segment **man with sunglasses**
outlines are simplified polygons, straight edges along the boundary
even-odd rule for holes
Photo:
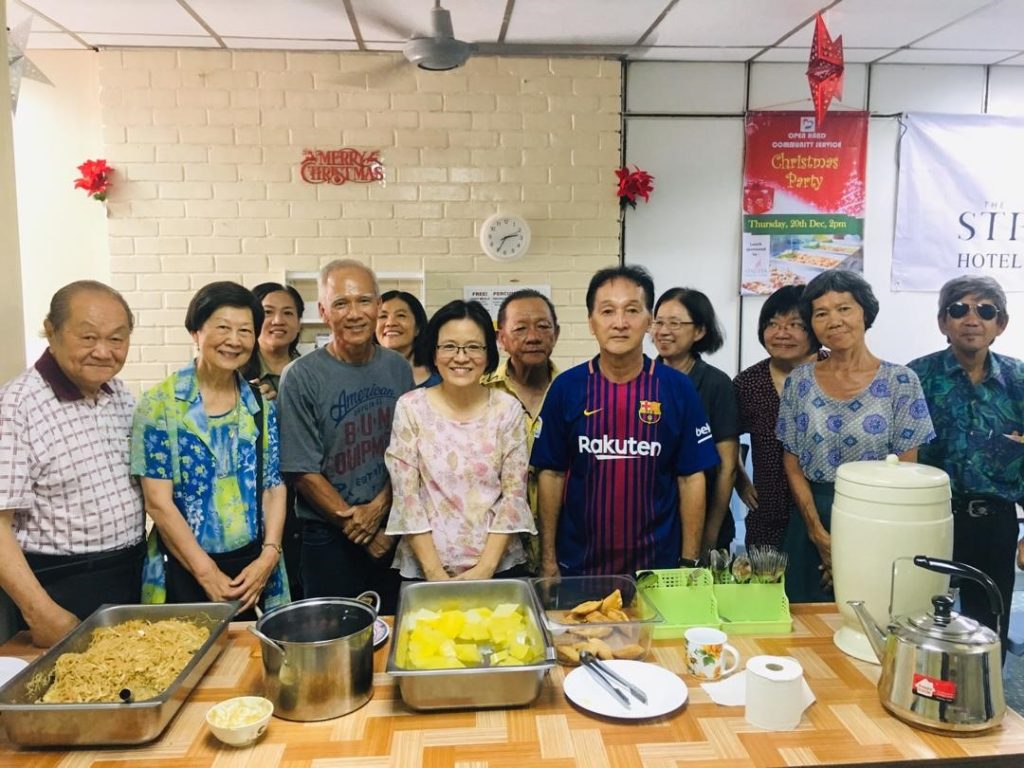
[[[920,379],[938,437],[919,449],[919,461],[942,469],[950,476],[953,498],[954,526],[954,560],[976,566],[994,579],[1002,596],[1001,637],[1005,657],[1009,612],[1015,576],[1014,561],[1024,562],[1024,547],[1019,547],[1016,505],[1024,499],[1024,362],[989,350],[993,342],[1008,326],[1005,292],[991,276],[965,276],[948,280],[939,293],[938,327],[950,343],[946,349],[908,363]],[[961,612],[995,629],[995,619],[983,589],[971,581],[960,586]]]

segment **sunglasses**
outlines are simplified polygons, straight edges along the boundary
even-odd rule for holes
[[[988,321],[994,320],[999,315],[999,309],[992,304],[986,303],[971,304],[963,302],[954,302],[947,306],[946,311],[949,316],[954,319],[959,319],[965,317],[973,307],[978,317],[983,320]]]

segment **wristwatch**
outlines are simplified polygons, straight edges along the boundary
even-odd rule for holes
[[[679,561],[679,567],[684,568],[695,568],[699,566],[699,559],[681,557]]]

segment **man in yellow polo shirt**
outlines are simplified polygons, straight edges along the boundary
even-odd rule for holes
[[[515,396],[524,406],[527,429],[527,450],[531,450],[545,395],[558,371],[550,359],[559,335],[556,311],[550,299],[534,289],[522,289],[507,296],[500,306],[497,319],[499,344],[509,355],[493,373],[484,376],[481,382],[487,386],[499,388]],[[527,555],[526,567],[535,576],[539,571],[539,538],[535,535],[523,534],[523,542]],[[536,479],[531,469],[528,486],[528,500],[536,521],[537,513],[537,490]]]

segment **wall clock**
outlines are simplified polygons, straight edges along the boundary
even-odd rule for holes
[[[494,214],[484,221],[480,230],[480,241],[483,251],[491,258],[498,261],[511,261],[522,257],[527,251],[530,244],[531,234],[529,226],[522,217],[512,214]]]

